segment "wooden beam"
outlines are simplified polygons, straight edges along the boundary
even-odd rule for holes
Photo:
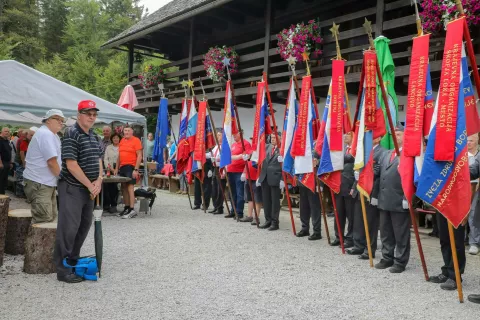
[[[134,54],[134,47],[132,43],[129,43],[128,46],[128,68],[127,79],[129,79],[131,74],[133,73]]]
[[[272,0],[266,0],[265,19],[265,26],[264,57],[264,67],[263,69],[267,74],[268,77],[269,65],[269,57],[270,41],[270,37],[272,22]]]
[[[385,4],[384,0],[377,0],[377,4],[376,8],[377,8],[376,14],[375,31],[375,37],[382,35],[383,31],[384,12],[385,8]]]
[[[191,79],[192,71],[193,56],[193,52],[194,32],[194,21],[195,17],[192,17],[190,20],[190,30],[189,47],[188,70],[188,79]]]
[[[392,10],[408,6],[412,5],[411,4],[411,0],[398,0],[398,1],[387,3],[389,4],[385,4],[385,11],[392,11]]]

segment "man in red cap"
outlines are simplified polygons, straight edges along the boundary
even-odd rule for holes
[[[82,282],[83,278],[79,277],[72,272],[72,268],[65,268],[64,259],[71,266],[76,265],[83,244],[87,236],[92,223],[94,203],[91,196],[95,197],[100,193],[102,185],[102,166],[100,145],[92,130],[99,110],[93,100],[83,100],[78,105],[77,123],[65,131],[62,147],[62,168],[58,184],[59,206],[58,221],[54,256],[57,272],[57,280],[69,283]]]

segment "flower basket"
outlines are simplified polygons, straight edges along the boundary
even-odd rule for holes
[[[214,82],[220,82],[220,78],[227,78],[226,69],[223,63],[223,59],[226,57],[230,59],[230,63],[229,68],[230,74],[234,74],[238,72],[238,55],[235,50],[231,47],[224,46],[222,47],[216,47],[210,48],[208,52],[205,54],[203,64],[208,77]]]
[[[425,0],[420,3],[423,10],[420,15],[423,22],[422,24],[425,31],[435,34],[443,31],[447,23],[452,20],[458,18],[459,14],[454,0]],[[480,22],[480,0],[461,0],[466,15],[466,19],[469,26],[477,26]]]
[[[163,83],[166,77],[164,70],[161,66],[155,66],[149,65],[145,67],[143,72],[138,75],[139,80],[141,81],[141,84],[144,89],[153,89],[157,88],[158,84]]]
[[[277,46],[278,46],[277,51],[283,60],[287,60],[291,56],[295,57],[298,62],[303,61],[303,57],[302,55],[305,51],[313,55],[315,59],[319,59],[322,53],[320,46],[323,41],[320,32],[318,21],[314,20],[310,20],[307,24],[301,23],[294,25],[292,25],[288,28],[281,31],[277,36],[278,41]]]

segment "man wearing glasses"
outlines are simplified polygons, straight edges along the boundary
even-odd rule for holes
[[[36,223],[53,222],[57,216],[57,205],[55,189],[57,185],[57,180],[60,174],[61,160],[61,147],[60,140],[57,134],[62,128],[65,118],[61,110],[53,109],[48,111],[42,121],[44,126],[37,130],[29,145],[25,160],[25,170],[23,171],[24,185],[24,191],[27,197],[27,202],[31,203],[32,224]]]
[[[65,258],[70,266],[76,265],[83,244],[87,236],[92,223],[94,203],[92,199],[100,193],[102,185],[102,166],[100,145],[92,129],[96,119],[98,110],[94,101],[85,100],[78,103],[78,110],[77,121],[73,127],[67,129],[64,135],[62,150],[62,167],[58,184],[59,204],[59,210],[54,259],[57,270],[57,280],[73,284],[84,280],[72,273],[72,268],[65,268],[63,262]]]

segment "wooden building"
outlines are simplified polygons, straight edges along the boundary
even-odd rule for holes
[[[282,118],[291,73],[286,62],[281,59],[277,51],[277,33],[290,25],[318,18],[321,26],[323,42],[322,47],[323,54],[317,59],[312,57],[311,70],[320,110],[327,93],[331,72],[331,58],[335,56],[335,42],[329,30],[334,22],[340,25],[340,45],[347,68],[346,73],[347,89],[354,103],[358,89],[362,59],[362,51],[368,47],[368,38],[362,26],[365,18],[371,21],[375,36],[383,35],[391,39],[390,46],[396,67],[395,89],[399,97],[400,111],[399,119],[404,120],[402,109],[407,91],[412,38],[416,33],[414,10],[409,0],[215,0],[174,0],[108,42],[103,47],[129,51],[129,79],[135,90],[140,104],[135,111],[145,114],[157,114],[160,95],[159,90],[146,90],[141,87],[133,68],[135,54],[161,53],[171,62],[164,67],[176,67],[174,71],[167,74],[166,90],[172,115],[179,113],[184,92],[180,83],[183,79],[197,79],[206,76],[202,62],[204,54],[213,46],[222,45],[234,46],[240,57],[238,73],[232,76],[238,107],[252,109],[255,103],[255,83],[260,80],[263,71],[267,72],[278,121]],[[445,35],[431,39],[430,57],[433,87],[438,88]],[[203,83],[213,111],[223,109],[224,83],[214,83],[205,79]],[[298,62],[296,68],[299,76],[305,74],[305,65]],[[240,109],[241,118],[252,118],[252,112]],[[201,88],[196,81],[196,94],[201,95]],[[214,117],[218,124],[221,117],[219,111]]]

